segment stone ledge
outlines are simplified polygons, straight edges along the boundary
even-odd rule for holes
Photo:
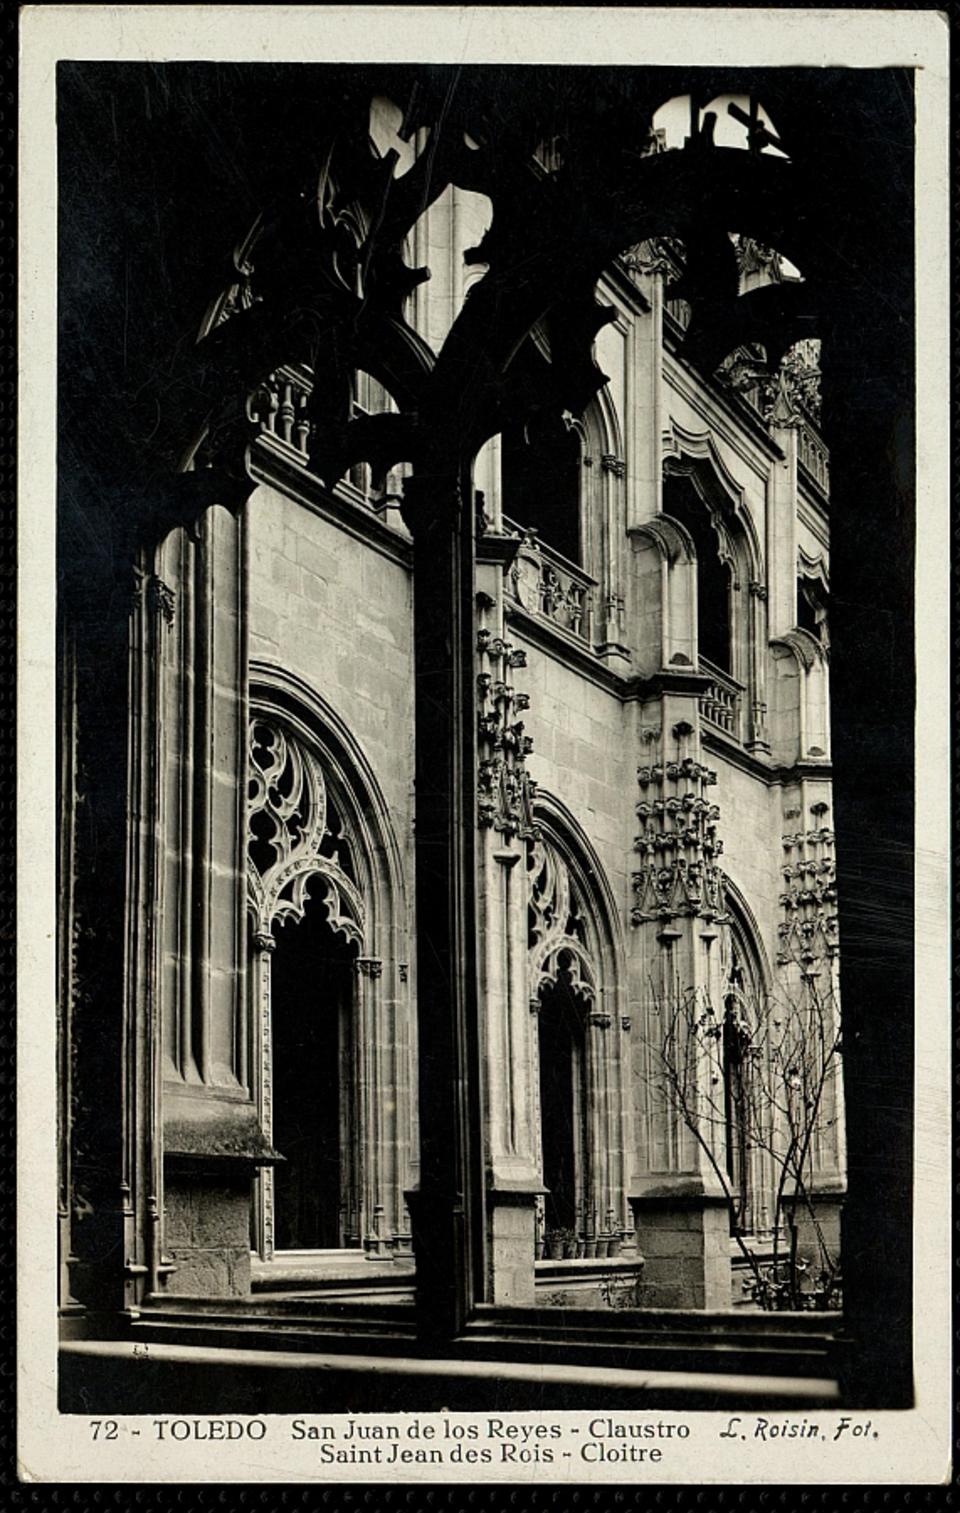
[[[595,1275],[607,1278],[613,1273],[628,1275],[642,1274],[646,1260],[640,1256],[605,1257],[554,1259],[537,1260],[535,1264],[536,1279],[557,1277],[567,1281],[581,1278],[585,1279]]]
[[[227,1403],[250,1389],[295,1395],[300,1411],[316,1391],[338,1393],[346,1382],[380,1381],[393,1401],[400,1383],[407,1383],[425,1412],[433,1386],[440,1407],[455,1384],[477,1384],[477,1405],[493,1406],[504,1381],[528,1388],[534,1401],[542,1405],[544,1388],[570,1389],[608,1404],[613,1393],[626,1393],[636,1404],[668,1402],[678,1407],[707,1403],[742,1408],[781,1406],[794,1409],[837,1408],[843,1403],[837,1382],[831,1378],[802,1378],[720,1372],[641,1369],[500,1360],[437,1360],[404,1355],[387,1356],[152,1343],[145,1361],[142,1343],[86,1340],[66,1342],[60,1349],[68,1399],[91,1388],[92,1396],[79,1408],[68,1402],[62,1411],[102,1411],[99,1400],[106,1394],[118,1412],[135,1382],[140,1396],[151,1393],[146,1377],[166,1370],[171,1393],[184,1393],[184,1380],[189,1376],[191,1400],[202,1394],[206,1407],[189,1411],[231,1411]],[[103,1367],[101,1378],[85,1379],[85,1370]],[[294,1411],[283,1406],[269,1411]]]

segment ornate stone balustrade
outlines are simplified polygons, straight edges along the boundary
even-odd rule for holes
[[[824,493],[829,493],[829,452],[815,427],[804,420],[798,428],[798,459],[800,463]]]
[[[684,332],[689,327],[692,316],[692,307],[688,301],[678,298],[667,298],[666,303],[667,312],[680,329]]]
[[[741,739],[741,729],[742,685],[701,657],[700,662],[701,671],[712,679],[711,686],[700,696],[699,705],[701,718],[708,724],[737,740]]]
[[[281,443],[292,451],[302,463],[308,463],[308,443],[311,431],[311,424],[307,416],[307,406],[312,387],[311,381],[302,370],[284,366],[268,376],[248,398],[247,413],[251,423],[258,427],[261,434]]]
[[[529,612],[548,620],[587,643],[591,644],[597,580],[541,542],[535,529],[521,527],[505,518],[503,523],[505,532],[521,538],[521,544],[508,578],[508,591],[511,598]]]

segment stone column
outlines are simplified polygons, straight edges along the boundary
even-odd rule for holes
[[[646,241],[631,250],[624,259],[624,263],[648,304],[648,310],[630,323],[627,341],[627,372],[624,434],[627,530],[632,530],[660,514],[662,497],[663,369],[663,321],[665,280],[673,265],[657,241]]]
[[[73,1005],[75,985],[75,934],[77,927],[75,899],[77,818],[77,676],[74,631],[60,614],[61,662],[59,673],[60,739],[59,764],[59,874],[57,1045],[58,1258],[59,1274],[58,1298],[60,1309],[70,1311],[78,1306],[72,1291],[71,1272],[77,1261],[73,1248],[74,1199],[73,1170]]]
[[[725,1160],[722,1128],[718,1128],[717,1058],[705,1058],[696,1025],[705,1014],[722,1021],[721,933],[726,924],[717,832],[719,810],[708,795],[716,777],[701,761],[695,691],[666,691],[641,711],[645,755],[639,767],[639,832],[635,845],[642,864],[634,876],[633,939],[630,968],[638,1029],[634,1046],[635,1079],[641,1101],[630,1199],[637,1227],[637,1243],[646,1260],[645,1280],[661,1307],[728,1308],[731,1304],[729,1211],[718,1172]],[[673,1093],[666,1091],[665,1065],[677,1080]],[[684,1117],[681,1099],[691,1111],[692,1122]]]
[[[770,753],[767,717],[766,670],[768,654],[767,608],[769,595],[767,587],[759,581],[751,581],[748,586],[749,593],[748,612],[748,638],[750,653],[750,667],[746,680],[751,705],[746,713],[747,726],[745,744],[749,750]]]
[[[772,464],[767,486],[766,509],[766,546],[769,636],[777,638],[795,628],[797,621],[797,426],[778,410],[772,419],[771,434],[783,453],[783,459]]]
[[[426,464],[404,484],[404,517],[414,539],[414,652],[416,753],[415,858],[420,1135],[420,1186],[409,1195],[417,1273],[417,1306],[424,1339],[449,1339],[461,1329],[472,1300],[482,1294],[483,1238],[477,1224],[483,1180],[479,1073],[476,902],[476,741],[474,545],[472,500],[462,499],[458,463],[446,459]]]
[[[365,1253],[372,1258],[390,1253],[389,1210],[385,1173],[394,1139],[396,1099],[390,1112],[386,1109],[387,1089],[384,1068],[390,1049],[383,1005],[383,961],[378,957],[359,957],[356,962],[357,1002],[356,1006],[358,1079],[357,1129],[355,1133],[362,1184],[362,1243]]]
[[[602,542],[603,560],[601,573],[602,617],[600,654],[607,658],[614,656],[628,661],[625,624],[626,588],[624,577],[624,512],[622,503],[626,465],[624,460],[611,454],[604,454],[600,459],[600,484],[602,491]]]
[[[530,1024],[526,929],[527,892],[526,841],[533,834],[532,787],[524,766],[530,743],[519,717],[527,706],[527,696],[514,687],[514,672],[525,664],[524,654],[504,639],[504,576],[520,543],[490,534],[480,537],[477,548],[477,666],[479,786],[478,796],[481,962],[480,1002],[485,1093],[484,1106],[488,1240],[486,1281],[490,1302],[533,1305],[537,1197],[542,1191],[535,1106],[536,1058]]]
[[[781,1018],[795,1025],[806,1079],[819,1097],[810,1135],[808,1164],[803,1174],[814,1212],[801,1202],[797,1211],[800,1251],[816,1265],[820,1258],[820,1239],[834,1259],[839,1255],[841,1210],[846,1189],[842,1064],[836,1045],[840,1034],[839,943],[832,807],[829,776],[801,775],[783,790],[783,883],[775,991],[782,1001]]]
[[[155,739],[159,771],[157,827],[161,858],[150,898],[160,930],[156,950],[163,1046],[162,1126],[167,1247],[172,1271],[166,1290],[215,1296],[244,1295],[249,1289],[251,1177],[258,1166],[275,1159],[257,1108],[246,939],[246,797],[248,725],[246,623],[247,568],[243,514],[214,503],[200,513],[192,530],[176,529],[156,554],[161,616],[169,612],[170,625],[159,664]],[[268,975],[260,963],[261,992],[268,991]]]
[[[265,1139],[272,1145],[273,1133],[273,1031],[271,988],[271,957],[277,945],[273,932],[260,930],[253,937],[253,963],[251,975],[251,997],[253,1012],[253,1033],[255,1077],[261,1128]],[[274,1178],[273,1166],[265,1165],[258,1170],[254,1186],[254,1244],[263,1260],[272,1259],[275,1247]]]
[[[70,1297],[89,1309],[106,1314],[138,1306],[149,1283],[149,1249],[156,1232],[148,1217],[149,1198],[156,1196],[155,1173],[142,1164],[150,1142],[143,1047],[149,1013],[147,995],[127,992],[127,961],[130,944],[126,899],[142,847],[130,837],[128,763],[150,693],[130,684],[145,671],[131,647],[147,614],[138,591],[142,579],[121,559],[95,583],[65,583],[63,631],[75,650],[64,693],[74,710],[63,775],[65,811],[60,873],[67,903],[60,918],[66,998],[61,1011],[61,1065],[69,1068],[69,1082],[81,1094],[63,1106],[65,1162],[62,1168],[65,1260],[69,1265]]]

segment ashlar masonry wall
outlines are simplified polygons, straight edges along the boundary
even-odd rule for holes
[[[311,687],[354,735],[376,777],[386,801],[406,865],[412,863],[413,706],[412,579],[404,561],[405,539],[398,530],[391,555],[371,539],[349,533],[317,510],[264,485],[249,502],[250,576],[250,661],[289,669]]]

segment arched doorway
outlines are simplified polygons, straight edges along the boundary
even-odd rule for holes
[[[535,1011],[540,1170],[544,1191],[538,1222],[548,1258],[557,1257],[559,1241],[565,1257],[617,1254],[628,1230],[624,1170],[626,1099],[626,1036],[630,1020],[620,1012],[617,955],[610,927],[606,885],[599,864],[581,835],[572,831],[573,819],[557,815],[558,802],[538,795],[537,834],[528,851],[528,962],[531,1008]]]
[[[588,1159],[587,1113],[588,1095],[585,1037],[586,1001],[576,992],[568,968],[561,967],[556,980],[545,985],[540,994],[538,1034],[542,1172],[545,1189],[544,1211],[546,1234],[565,1232],[579,1233],[584,1227],[584,1195],[588,1187],[587,1167]]]
[[[397,958],[402,935],[393,923],[399,896],[385,862],[386,842],[374,824],[376,793],[359,779],[338,737],[296,710],[281,689],[268,688],[261,693],[250,725],[248,885],[251,948],[249,986],[253,1009],[254,1082],[263,1131],[283,1160],[260,1174],[254,1196],[251,1239],[254,1252],[266,1263],[278,1252],[346,1250],[369,1257],[410,1255],[410,1239],[404,1192],[409,1182],[412,1129],[406,965]]]
[[[361,1245],[357,1160],[356,945],[330,929],[322,902],[310,898],[301,921],[281,928],[272,962],[273,1145],[285,1160],[274,1172],[274,1243],[277,1250],[317,1250]]]
[[[756,931],[728,879],[724,880],[728,920],[725,935],[721,1038],[724,1128],[724,1159],[732,1196],[731,1233],[757,1237],[769,1228],[775,1209],[775,1181],[770,1161],[775,1106],[770,1073],[771,1026],[777,1023],[776,1009],[768,995],[768,973],[762,964]]]

